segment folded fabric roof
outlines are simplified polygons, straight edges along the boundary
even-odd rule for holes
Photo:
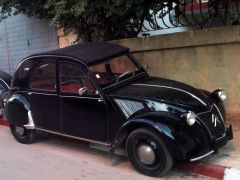
[[[93,43],[82,43],[66,47],[66,48],[59,49],[47,52],[31,55],[34,56],[47,55],[66,56],[70,57],[75,58],[82,61],[86,64],[89,65],[97,63],[100,61],[114,57],[128,52],[129,50],[128,48],[118,45],[110,43],[91,42]]]

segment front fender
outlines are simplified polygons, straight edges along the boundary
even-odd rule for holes
[[[113,150],[121,144],[125,142],[129,134],[133,131],[139,128],[148,128],[157,133],[164,142],[167,147],[174,158],[179,159],[185,159],[185,156],[181,148],[178,144],[176,134],[176,126],[179,121],[179,119],[174,115],[170,113],[165,113],[167,112],[160,113],[153,112],[151,113],[147,113],[143,115],[134,117],[135,118],[131,119],[124,124],[120,129],[117,134],[110,148],[111,152],[115,152]]]
[[[9,98],[6,104],[4,111],[4,116],[8,121],[11,125],[12,124],[20,126],[23,126],[28,129],[35,129],[35,126],[33,121],[29,103],[28,102],[26,98],[20,95],[16,94]]]

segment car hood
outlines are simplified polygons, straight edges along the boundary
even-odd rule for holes
[[[130,84],[120,87],[114,90],[109,94],[111,97],[126,98],[148,99],[149,100],[159,101],[170,104],[179,106],[184,107],[189,110],[192,110],[196,112],[200,112],[205,111],[210,108],[212,102],[210,98],[200,90],[183,83],[171,80],[155,77],[146,77],[142,79],[135,81]]]

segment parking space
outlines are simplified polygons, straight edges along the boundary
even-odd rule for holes
[[[74,143],[51,136],[44,134],[38,134],[35,144],[27,145],[21,144],[15,141],[7,127],[0,126],[0,179],[5,180],[29,180],[36,179],[34,180],[62,179],[66,180],[95,179],[101,180],[112,179],[117,180],[124,179],[130,179],[134,180],[141,179],[141,180],[148,179],[157,179],[142,175],[135,171],[131,166],[126,157],[117,156],[117,155],[111,158],[108,153],[87,147],[88,146],[77,143]],[[185,173],[175,168],[164,178],[173,179],[181,179],[206,178],[206,177]]]

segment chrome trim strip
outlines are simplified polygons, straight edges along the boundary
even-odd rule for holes
[[[220,113],[221,118],[223,117],[222,116],[219,110],[215,104],[214,103],[209,111],[207,111],[200,113],[196,114],[197,119],[199,119],[202,123],[209,133],[211,138],[213,139],[212,133],[208,127],[204,122],[198,115],[208,113],[212,113],[212,110],[214,106],[215,106],[218,111],[219,115]],[[222,118],[223,123],[224,127],[224,132],[223,136],[220,136],[222,137],[215,139],[218,140],[219,140],[225,137],[226,135],[226,129],[225,124],[223,119]]]
[[[20,90],[18,91],[17,91],[13,94],[22,93],[28,93],[30,91],[24,90],[26,91]]]
[[[224,120],[222,115],[219,109],[216,104],[213,104],[217,110],[222,120],[222,122],[224,126],[224,135],[226,132],[226,128]],[[221,139],[221,138],[220,137],[220,139]]]
[[[98,141],[96,141],[84,138],[80,138],[75,136],[69,135],[62,133],[48,130],[37,127],[36,128],[36,129],[42,131],[58,135],[71,138],[80,140],[87,141],[91,143],[101,144],[102,145],[109,146],[109,144],[107,143],[102,142]]]
[[[5,85],[6,85],[8,89],[10,89],[9,85],[1,78],[0,79]]]
[[[210,110],[209,111],[205,111],[197,114],[195,115],[197,116],[201,114],[210,113],[212,110],[213,109],[213,105],[212,105]]]
[[[45,93],[31,92],[29,92],[28,95],[34,94],[41,95],[54,96],[59,96],[57,94],[53,94]]]
[[[225,132],[222,136],[222,137],[216,139],[217,142],[219,140],[225,138],[226,134]]]
[[[42,54],[44,55],[36,55],[28,57],[22,60],[17,67],[16,70],[26,61],[34,58],[49,57],[63,58],[67,58],[80,62],[80,63],[85,65],[85,67],[87,67],[85,63],[83,62],[81,61],[83,60],[77,59],[75,58],[70,56],[56,55],[48,55],[44,54],[46,55]]]
[[[42,93],[35,92],[21,91],[24,92],[29,92],[26,94],[30,95],[35,94],[41,95],[54,96],[59,96],[56,94]],[[58,95],[61,97],[69,97],[73,98],[88,99],[92,99],[99,100],[102,98],[98,98],[86,97],[72,96],[68,96]]]
[[[212,112],[213,107],[215,107],[217,110],[222,120],[223,124],[225,124],[224,120],[221,113],[219,109],[215,103],[214,102],[210,110],[208,111],[202,112],[195,115],[198,116],[198,115],[210,112]]]
[[[35,125],[33,121],[32,114],[30,110],[28,110],[28,122],[29,120],[28,124],[27,124],[23,126],[27,129],[35,129]]]
[[[65,98],[69,97],[72,98],[85,99],[90,99],[97,100],[101,100],[101,98],[97,98],[87,97],[73,96],[60,95],[60,97],[64,97]]]
[[[120,80],[121,83],[127,81],[132,78],[136,76],[139,76],[143,74],[146,74],[146,72],[142,72],[138,74],[137,74],[134,76],[132,76],[128,78],[121,81]],[[116,84],[116,83],[113,84],[103,88],[102,90],[104,90],[117,85]]]
[[[219,114],[221,117],[223,124],[225,124],[224,121],[224,120],[220,111],[216,104],[213,104],[217,110]]]
[[[213,150],[203,155],[196,158],[190,159],[191,162],[193,162],[201,159],[205,157],[210,155],[211,154],[215,152]]]
[[[131,85],[140,86],[146,86],[155,87],[166,88],[175,90],[183,92],[191,96],[196,99],[204,105],[206,106],[208,104],[205,103],[199,98],[191,93],[184,90],[172,87],[166,86],[155,85],[143,84],[133,84]]]

